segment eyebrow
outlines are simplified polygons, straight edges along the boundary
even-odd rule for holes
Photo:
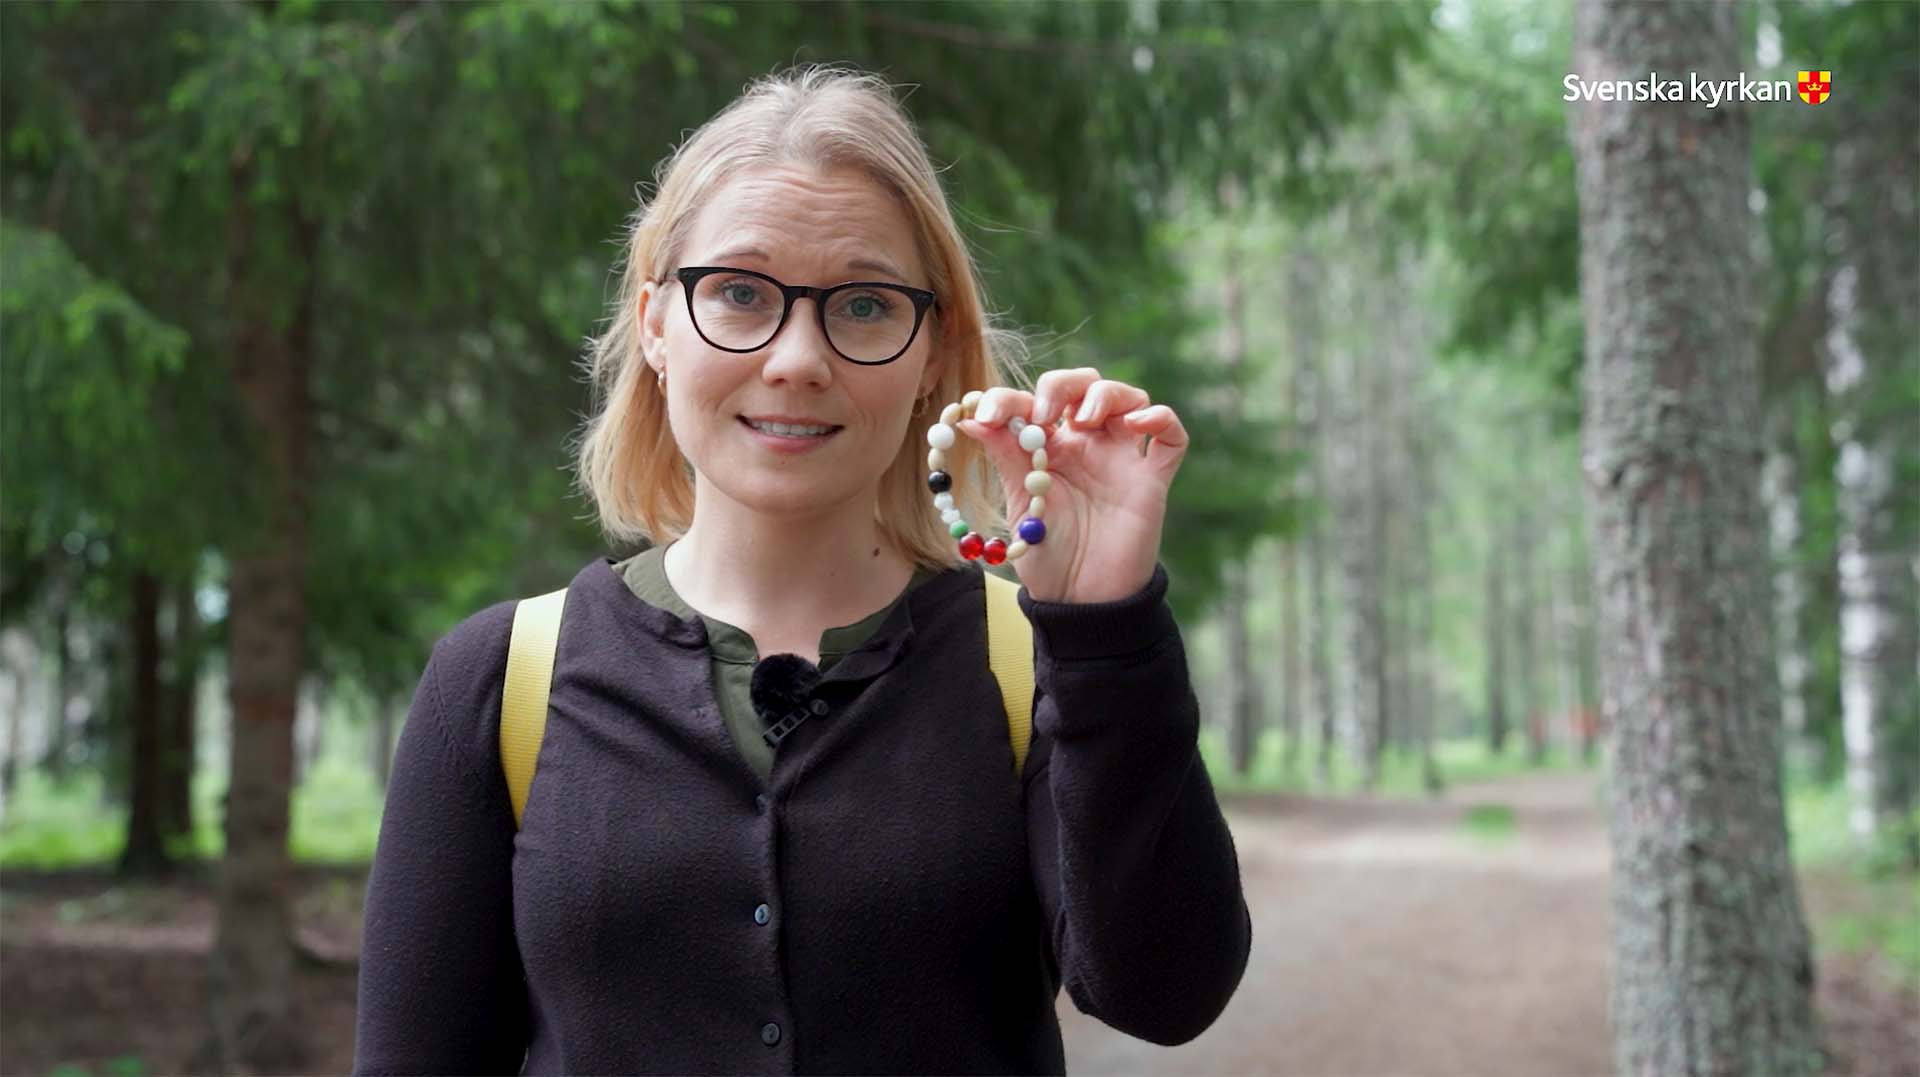
[[[862,269],[890,275],[896,279],[904,281],[907,275],[890,263],[863,258],[856,258],[845,263],[850,269]],[[760,248],[746,247],[730,249],[712,256],[714,263],[722,262],[727,259],[745,256],[768,261],[770,256]]]

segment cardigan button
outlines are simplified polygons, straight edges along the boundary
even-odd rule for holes
[[[767,904],[761,903],[754,909],[753,918],[758,925],[766,925],[770,919],[770,909]]]
[[[780,1038],[781,1032],[779,1025],[773,1022],[768,1022],[762,1026],[760,1033],[763,1043],[769,1046],[777,1044]]]
[[[757,794],[755,798],[756,807],[759,812],[764,814],[768,811],[770,803],[768,796],[765,794]]]
[[[824,700],[816,699],[811,702],[810,707],[811,713],[816,716],[822,716],[826,715],[830,707]]]

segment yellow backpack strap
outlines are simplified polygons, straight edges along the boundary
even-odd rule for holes
[[[517,603],[511,634],[501,712],[500,755],[509,790],[516,827],[520,824],[544,733],[554,658],[567,589],[561,589]]]
[[[1019,585],[984,569],[990,667],[1000,686],[1007,718],[1010,743],[1014,754],[1016,780],[1022,775],[1031,737],[1031,715],[1034,687],[1032,627],[1018,603]]]

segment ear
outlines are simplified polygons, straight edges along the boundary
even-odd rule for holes
[[[665,305],[658,301],[660,288],[657,282],[647,281],[642,286],[636,302],[637,309],[636,313],[642,356],[657,374],[663,369],[664,359],[656,357],[661,355],[663,348]]]

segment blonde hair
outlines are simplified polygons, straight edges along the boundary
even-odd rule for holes
[[[638,298],[646,280],[665,278],[677,264],[702,199],[742,170],[763,165],[850,167],[865,173],[897,199],[910,220],[939,307],[923,331],[933,330],[935,352],[927,361],[943,366],[934,390],[917,401],[903,441],[880,481],[875,517],[883,539],[917,564],[938,570],[959,562],[955,541],[928,504],[925,431],[944,405],[972,390],[1004,385],[1033,388],[1024,368],[1027,350],[1019,333],[991,325],[975,263],[955,222],[935,169],[910,119],[885,81],[873,74],[827,65],[808,65],[755,79],[740,97],[691,135],[656,170],[656,195],[631,214],[618,294],[603,333],[589,341],[587,365],[595,403],[577,449],[577,484],[594,501],[603,533],[615,543],[668,542],[687,532],[695,506],[693,470],[673,439],[664,392],[641,354]],[[946,454],[956,507],[977,531],[1006,530],[1000,485],[979,443],[962,435]]]

